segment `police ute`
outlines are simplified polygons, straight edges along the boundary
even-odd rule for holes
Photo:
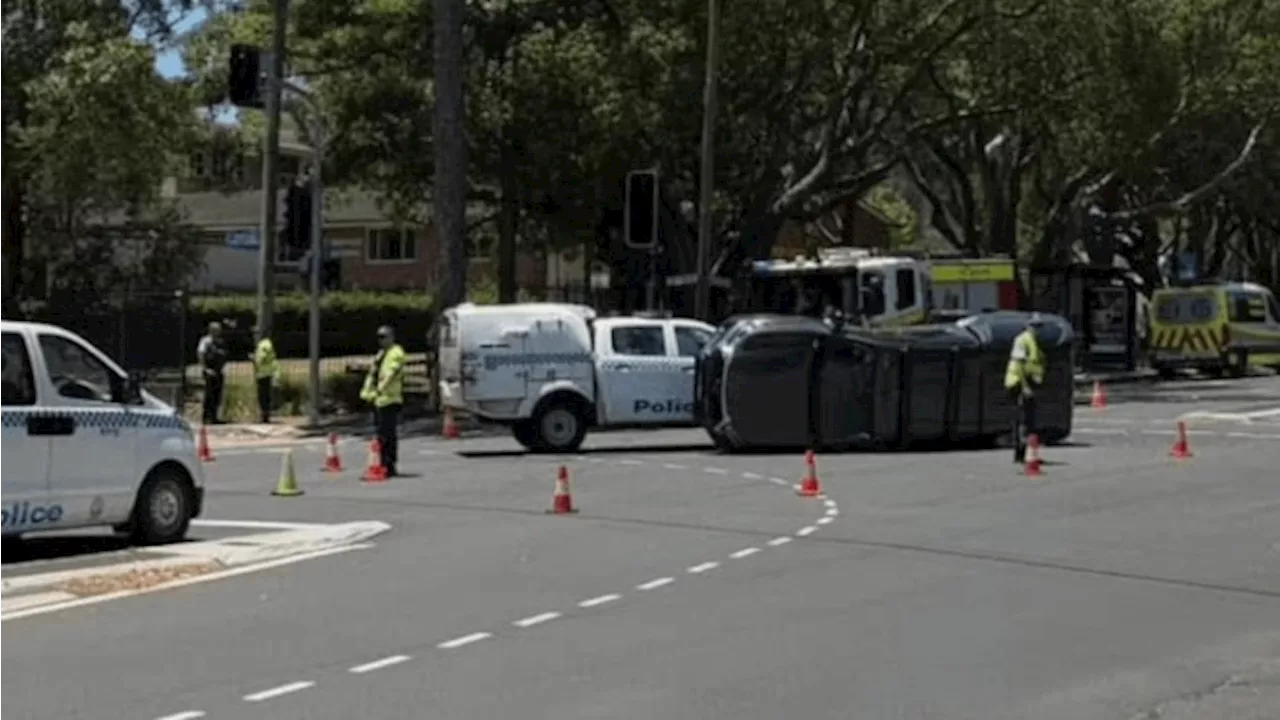
[[[142,544],[161,544],[184,539],[190,520],[201,513],[204,483],[191,428],[174,409],[140,388],[137,377],[125,372],[103,353],[74,333],[46,324],[0,321],[3,356],[3,419],[2,530],[6,543],[28,532],[110,525]]]
[[[706,323],[687,319],[630,316],[600,317],[590,307],[572,304],[536,303],[480,306],[468,303],[445,310],[439,332],[440,391],[443,404],[492,422],[510,425],[517,440],[531,450],[545,452],[573,451],[580,446],[589,427],[631,427],[694,426],[694,377],[696,357],[715,329]]]

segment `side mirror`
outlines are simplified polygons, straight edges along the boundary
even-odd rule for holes
[[[142,393],[143,375],[138,371],[130,371],[127,377],[124,390],[124,395],[123,402],[131,404],[138,404],[142,402]]]

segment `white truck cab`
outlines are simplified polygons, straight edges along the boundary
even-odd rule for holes
[[[184,539],[190,520],[201,513],[204,483],[191,429],[178,412],[149,393],[101,351],[74,333],[46,324],[0,321],[3,356],[3,423],[2,530],[6,540],[27,532],[111,525],[143,544],[161,544]]]
[[[510,425],[517,440],[532,451],[569,452],[580,446],[589,427],[645,427],[694,425],[694,360],[715,329],[706,323],[680,318],[600,317],[588,306],[553,303],[526,303],[506,305],[459,305],[444,312],[439,335],[440,389],[443,404],[489,421]]]

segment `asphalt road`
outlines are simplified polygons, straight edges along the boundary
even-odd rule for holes
[[[394,526],[374,547],[255,574],[3,624],[3,704],[7,719],[368,718],[1045,718],[1278,717],[1280,708],[1280,411],[1280,378],[1113,388],[1106,411],[1079,410],[1072,444],[1047,449],[1044,478],[1023,478],[1005,451],[825,455],[818,458],[826,499],[796,497],[801,458],[775,455],[718,456],[695,430],[595,436],[581,457],[526,457],[507,439],[407,442],[402,467],[419,475],[375,486],[319,474],[320,452],[298,451],[303,498],[271,498],[280,456],[270,453],[224,454],[211,466],[208,516],[313,522],[383,520]],[[547,515],[557,465],[569,466],[577,515]],[[1170,460],[1175,418],[1191,411],[1192,460]],[[364,454],[348,446],[343,460],[358,467]]]

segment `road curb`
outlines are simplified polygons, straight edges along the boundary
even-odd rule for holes
[[[4,580],[2,586],[0,621],[8,620],[204,582],[349,550],[372,546],[367,541],[391,529],[389,524],[379,521],[363,521],[253,535],[238,539],[236,545],[227,544],[226,540],[201,542],[166,547],[175,557],[162,558],[20,576]],[[76,583],[84,584],[94,580],[102,581],[150,572],[178,571],[202,566],[199,572],[161,581],[145,587],[108,592],[78,595],[68,589]]]

